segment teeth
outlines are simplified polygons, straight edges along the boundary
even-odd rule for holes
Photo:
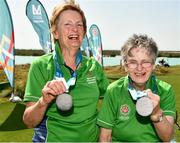
[[[144,75],[142,74],[135,74],[138,76]]]
[[[71,38],[77,38],[79,36],[68,36]]]
[[[79,36],[77,35],[71,35],[68,37],[73,38],[77,38]]]
[[[71,35],[67,37],[70,39],[74,39],[74,40],[78,38],[78,35]]]

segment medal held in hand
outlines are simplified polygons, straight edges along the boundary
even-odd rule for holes
[[[64,93],[62,94],[57,96],[56,100],[56,104],[58,108],[62,111],[67,111],[71,109],[72,108],[72,104],[73,100],[72,102],[72,96],[66,93]]]
[[[153,110],[153,105],[151,99],[148,98],[150,97],[144,96],[140,98],[139,98],[136,103],[136,110],[139,115],[146,117],[146,116],[150,116]]]
[[[137,91],[133,88],[128,88],[129,91],[131,95],[134,100],[137,100],[136,105],[136,110],[138,114],[145,117],[151,115],[151,114],[153,110],[153,104],[150,98],[148,97],[146,92],[144,91]]]

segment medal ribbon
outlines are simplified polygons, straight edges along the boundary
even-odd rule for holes
[[[65,81],[63,73],[60,66],[58,62],[58,59],[56,51],[54,49],[53,56],[55,67],[55,74],[54,79],[61,79],[65,85],[67,90],[66,92],[68,92],[69,87],[75,85],[76,80],[77,76],[77,72],[72,70],[72,69],[65,64],[64,65],[69,69],[71,76],[71,77],[67,82]],[[80,51],[81,50],[79,50],[76,57],[76,62],[75,60],[76,64],[76,68],[78,67],[82,60],[82,55]]]
[[[132,83],[132,79],[129,77],[128,76],[129,82],[128,87],[128,91],[129,91],[133,99],[134,100],[138,100],[136,99],[140,98],[144,96],[147,96],[147,93],[144,91],[142,91],[138,90],[138,91],[133,88]],[[156,94],[157,92],[156,82],[156,78],[155,75],[152,75],[152,79],[154,84],[153,85],[153,93]]]

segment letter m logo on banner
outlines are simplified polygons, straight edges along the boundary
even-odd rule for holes
[[[45,53],[47,53],[51,52],[52,48],[51,35],[50,30],[50,26],[48,16],[45,9],[42,4],[41,4],[39,0],[29,0],[26,6],[26,14],[32,25],[34,29],[38,35],[40,44],[43,49]]]
[[[33,15],[41,15],[41,5],[38,5],[36,9],[35,5],[32,5],[32,11]]]

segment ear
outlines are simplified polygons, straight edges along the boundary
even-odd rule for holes
[[[123,65],[123,66],[125,70],[125,72],[128,72],[128,67],[127,69],[126,65]]]
[[[154,71],[156,66],[156,65],[154,63],[153,68]]]
[[[59,34],[57,30],[53,33],[53,35],[55,39],[59,39]]]

